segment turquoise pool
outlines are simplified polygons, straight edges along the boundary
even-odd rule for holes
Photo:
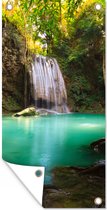
[[[33,166],[45,166],[47,169],[51,169],[57,166],[70,166],[68,165],[77,166],[88,166],[95,163],[97,161],[104,158],[102,154],[95,152],[89,148],[90,143],[105,136],[105,116],[102,114],[86,114],[72,113],[70,114],[50,115],[46,116],[34,117],[21,117],[17,118],[11,117],[3,117],[3,139],[2,144],[3,148],[2,151],[2,155],[3,159],[11,163]]]

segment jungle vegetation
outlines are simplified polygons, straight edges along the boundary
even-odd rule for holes
[[[3,21],[12,23],[22,35],[25,39],[26,47],[29,52],[43,55],[56,57],[60,66],[66,83],[68,96],[68,103],[71,108],[72,106],[74,111],[86,112],[104,112],[104,92],[105,70],[105,0],[98,0],[97,3],[102,7],[99,9],[97,9],[95,0],[27,0],[10,0],[9,2],[13,5],[13,9],[10,11],[6,9],[7,0],[3,0]]]

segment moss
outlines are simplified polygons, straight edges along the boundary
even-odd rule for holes
[[[101,197],[103,201],[102,206],[100,207],[104,207],[105,194],[105,190],[104,188],[105,182],[103,177],[85,174],[86,175],[81,174],[80,171],[69,167],[66,167],[62,168],[55,168],[53,171],[53,179],[52,188],[51,185],[48,187],[44,186],[43,206],[46,208],[91,208],[95,207],[94,199],[97,197]]]
[[[25,39],[20,33],[16,27],[6,19],[5,21],[4,19],[3,30],[3,77],[2,83],[3,103],[3,114],[6,113],[15,112],[19,111],[23,109],[27,106],[29,105],[29,86],[30,84],[27,71],[29,68],[29,61],[28,63],[27,61],[25,65],[25,57],[26,50]],[[27,79],[27,84],[25,88],[25,85],[25,74]],[[27,105],[25,101],[25,100],[25,96],[28,103]],[[25,93],[25,89],[26,87],[26,91],[28,94]]]
[[[13,112],[21,110],[22,106],[21,108],[21,104],[20,106],[19,104],[13,97],[9,96],[7,98],[3,98],[2,104],[3,114],[6,113],[13,113]]]
[[[25,116],[23,117],[30,116],[39,116],[39,115],[38,111],[37,113],[35,107],[29,107],[19,112],[14,114],[13,116],[16,117]]]

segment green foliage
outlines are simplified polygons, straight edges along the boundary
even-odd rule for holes
[[[57,0],[20,0],[20,5],[18,6],[15,0],[14,12],[10,15],[3,11],[3,20],[6,17],[17,26],[17,27],[26,38],[26,41],[33,53],[39,53],[50,56],[56,57],[58,61],[64,76],[67,87],[68,95],[68,100],[73,101],[76,107],[84,107],[85,110],[95,102],[104,106],[104,84],[103,75],[104,69],[103,69],[105,45],[104,41],[105,31],[104,25],[105,15],[105,4],[104,0],[99,0],[96,2],[101,4],[101,10],[96,10],[95,8],[96,0],[63,0],[65,1]],[[45,44],[47,44],[47,48],[43,48]],[[38,43],[35,45],[36,41]]]
[[[66,83],[68,95],[68,100],[71,108],[73,104],[73,109],[77,111],[83,111],[88,112],[86,111],[97,112],[104,112],[104,88],[103,67],[103,63],[104,45],[105,39],[104,41],[105,32],[104,25],[105,25],[104,21],[105,5],[100,1],[102,3],[102,7],[100,11],[95,10],[95,1],[90,4],[86,4],[82,10],[82,5],[74,19],[72,15],[70,17],[71,22],[68,21],[69,25],[68,32],[68,38],[63,37],[63,41],[60,41],[60,44],[55,46],[53,50],[64,74],[67,76]]]

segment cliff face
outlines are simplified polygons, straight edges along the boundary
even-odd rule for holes
[[[24,108],[25,106],[25,81],[26,71],[24,57],[26,50],[25,45],[25,41],[22,35],[18,31],[16,27],[7,21],[3,22],[3,32],[2,45],[3,43],[2,50],[2,56],[3,54],[2,65],[3,69],[2,74],[2,93],[3,97],[2,101],[3,107],[3,113],[10,113],[18,111]]]

